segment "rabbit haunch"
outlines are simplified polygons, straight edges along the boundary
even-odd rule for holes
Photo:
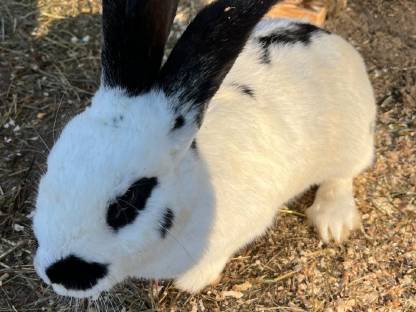
[[[181,38],[153,84],[123,86],[124,75],[114,69],[111,83],[104,83],[93,98],[91,107],[68,123],[48,158],[48,172],[41,180],[33,228],[40,244],[34,263],[38,274],[60,294],[78,297],[92,296],[131,276],[152,279],[173,279],[179,288],[195,293],[215,281],[232,255],[264,232],[272,224],[279,207],[314,184],[320,185],[315,202],[307,211],[308,218],[315,225],[324,241],[334,240],[339,242],[360,225],[359,213],[354,203],[351,180],[371,164],[373,159],[373,133],[368,131],[375,119],[374,98],[362,59],[352,46],[338,36],[295,22],[279,20],[258,21],[274,1],[217,1],[198,16]],[[67,286],[85,284],[85,278],[70,276],[54,271],[56,278],[48,275],[48,268],[72,269],[76,264],[84,268],[101,265],[100,275],[91,276],[91,288],[85,289]],[[113,206],[116,229],[108,223],[108,209],[118,198],[120,206]],[[146,186],[142,191],[133,187],[141,179],[158,182]],[[136,212],[130,205],[135,202],[142,203]],[[130,216],[123,220],[122,211],[129,211]]]

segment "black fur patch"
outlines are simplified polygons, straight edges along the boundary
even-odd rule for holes
[[[278,45],[293,44],[300,43],[304,45],[307,45],[311,43],[311,39],[313,35],[321,33],[329,33],[325,30],[310,24],[297,23],[293,23],[290,28],[284,29],[279,29],[266,36],[256,38],[262,47],[261,63],[266,64],[270,64],[271,62],[269,49],[271,45]]]
[[[185,122],[185,120],[183,116],[182,115],[178,116],[175,120],[175,123],[173,128],[171,129],[174,130],[175,130],[180,128],[184,126]]]
[[[159,227],[160,233],[162,238],[165,238],[169,230],[173,225],[174,219],[174,215],[173,211],[169,208],[167,208],[160,223],[160,229]]]
[[[248,86],[244,84],[235,83],[231,84],[238,89],[241,92],[245,95],[249,96],[253,98],[255,97],[254,92],[254,90]]]
[[[54,264],[47,268],[46,274],[52,283],[61,285],[70,290],[86,290],[95,286],[99,279],[103,278],[107,273],[107,265],[94,262],[87,262],[74,255],[69,255],[69,256],[54,263]]]
[[[200,126],[208,103],[215,94],[243,48],[253,28],[277,0],[250,1],[246,0],[224,0],[214,2],[201,11],[188,27],[177,43],[161,71],[158,84],[168,97],[172,98],[173,111],[193,110],[197,112],[195,122]]]
[[[178,0],[103,0],[103,11],[102,18],[103,36],[102,59],[102,72],[104,85],[111,87],[119,87],[127,91],[127,95],[136,95],[148,91],[156,80],[162,60],[165,45],[176,11]]]
[[[117,197],[113,203],[109,207],[107,211],[107,217],[106,215],[107,224],[116,231],[125,226],[134,222],[140,211],[145,208],[147,200],[151,195],[153,190],[158,184],[158,179],[154,177],[152,178],[143,178],[134,183],[122,196]]]
[[[196,150],[197,150],[197,143],[195,139],[194,139],[191,144],[191,149]]]

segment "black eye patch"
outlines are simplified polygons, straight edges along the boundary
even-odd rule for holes
[[[153,190],[158,184],[158,179],[154,177],[152,178],[143,178],[137,181],[133,184],[130,187],[123,195],[116,198],[110,205],[107,212],[107,224],[116,231],[121,228],[133,222],[141,211],[145,208],[148,199],[151,195]]]

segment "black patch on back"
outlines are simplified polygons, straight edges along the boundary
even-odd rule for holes
[[[148,199],[151,195],[153,190],[158,184],[158,179],[154,177],[152,178],[143,178],[134,183],[122,196],[117,197],[113,203],[109,207],[107,211],[107,217],[106,215],[107,224],[116,231],[125,226],[134,222],[140,211],[144,209]]]
[[[74,255],[69,255],[69,256],[56,262],[47,268],[46,274],[52,283],[61,285],[70,290],[86,290],[95,286],[99,279],[103,278],[107,273],[107,265],[94,262],[87,262]]]
[[[197,110],[195,122],[200,126],[208,103],[215,94],[243,48],[253,28],[277,0],[248,1],[236,0],[224,0],[215,2],[203,9],[190,24],[175,46],[161,71],[158,84],[168,97],[172,98],[171,104],[174,111]]]
[[[162,238],[165,238],[169,230],[173,225],[174,218],[174,214],[172,210],[169,208],[167,208],[160,222],[160,226],[159,230]]]
[[[149,90],[156,80],[162,60],[165,45],[176,11],[178,0],[103,0],[102,28],[103,32],[102,65],[103,85],[110,87],[119,87],[132,96],[140,94]]]
[[[172,129],[173,130],[179,129],[180,128],[184,126],[185,122],[185,120],[183,116],[181,115],[179,116],[175,119],[175,123]]]
[[[274,32],[271,33],[266,36],[258,37],[257,39],[260,44],[262,48],[261,63],[266,64],[270,64],[271,62],[269,49],[271,45],[276,45],[295,44],[300,43],[306,46],[310,44],[312,36],[319,33],[330,33],[325,30],[316,26],[310,24],[296,23],[292,23],[290,28],[284,29],[278,29]]]
[[[233,86],[239,90],[243,94],[253,98],[255,97],[254,92],[254,90],[247,85],[244,84],[234,83],[231,85]]]

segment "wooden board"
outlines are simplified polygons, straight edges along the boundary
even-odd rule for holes
[[[297,19],[302,20],[321,27],[324,25],[327,15],[346,7],[347,0],[285,0],[284,2],[280,3],[272,8],[267,15],[267,17]]]

